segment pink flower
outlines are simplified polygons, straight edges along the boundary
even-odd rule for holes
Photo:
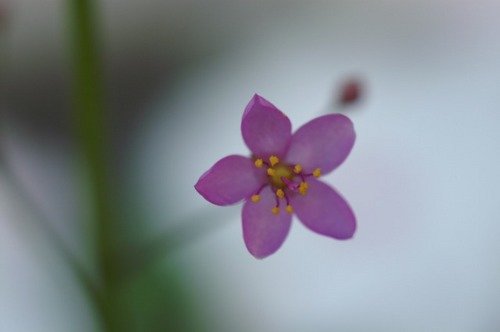
[[[243,237],[247,248],[251,254],[257,258],[267,257],[278,250],[287,236],[291,225],[292,216],[294,212],[303,224],[312,231],[337,239],[347,239],[352,237],[356,228],[356,222],[354,214],[347,202],[332,188],[318,179],[322,175],[329,173],[340,165],[346,158],[354,145],[355,134],[352,122],[346,117],[340,114],[329,114],[314,119],[302,126],[292,136],[291,123],[287,116],[265,99],[256,94],[250,101],[244,112],[241,125],[243,139],[253,154],[251,158],[237,155],[231,155],[223,158],[202,175],[194,187],[208,201],[217,205],[229,205],[245,200],[242,212]]]

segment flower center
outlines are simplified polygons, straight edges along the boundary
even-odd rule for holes
[[[268,168],[268,174],[270,183],[273,187],[283,189],[286,185],[283,179],[293,180],[294,176],[294,175],[292,171],[289,166],[288,166],[284,164],[280,163],[272,167]]]
[[[256,203],[260,201],[260,191],[268,185],[270,185],[275,194],[276,204],[271,213],[278,215],[280,212],[280,200],[286,200],[286,211],[291,214],[293,210],[289,200],[289,194],[298,193],[302,195],[306,195],[309,187],[306,178],[311,176],[318,177],[321,175],[320,169],[316,168],[311,174],[304,173],[301,165],[296,163],[293,167],[288,164],[280,162],[280,160],[277,156],[272,155],[267,162],[260,158],[255,159],[254,163],[257,168],[267,167],[268,183],[261,186],[257,192],[253,195],[251,197],[252,202]],[[299,182],[296,178],[300,178]]]

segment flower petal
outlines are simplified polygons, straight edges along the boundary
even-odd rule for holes
[[[230,155],[220,160],[201,176],[195,186],[195,188],[205,199],[214,204],[219,205],[226,205],[233,204],[252,195],[266,181],[266,177],[264,171],[255,167],[251,159],[242,156],[234,155]]]
[[[264,258],[274,253],[280,248],[287,236],[290,228],[292,216],[282,207],[278,215],[273,214],[272,210],[276,202],[273,194],[269,187],[261,191],[261,200],[257,204],[249,200],[244,204],[242,212],[242,217],[243,235],[246,246],[249,252],[256,258]]]
[[[291,137],[291,123],[287,116],[266,100],[259,95],[255,94],[247,106],[244,112],[241,125],[242,136],[246,144],[253,153],[258,157],[267,159],[271,155],[276,155],[282,159],[289,145]]]
[[[354,144],[355,136],[353,125],[350,119],[340,114],[330,114],[313,119],[304,125],[296,131],[292,137],[291,143],[286,158],[287,162],[294,164],[300,164],[306,172],[311,172],[316,168],[320,168],[323,175],[327,174],[341,164],[346,158],[350,152]]]
[[[352,237],[356,228],[356,220],[353,212],[347,202],[332,188],[323,182],[313,179],[308,179],[309,189],[305,196],[297,195],[291,196],[291,203],[298,217],[304,225],[313,231],[323,235],[339,239],[347,239]]]

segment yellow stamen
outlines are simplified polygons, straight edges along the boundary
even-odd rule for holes
[[[286,211],[291,214],[292,212],[293,214],[293,209],[291,205],[287,205],[286,207]]]
[[[276,215],[279,214],[280,210],[279,207],[273,207],[272,209],[272,213]]]
[[[256,194],[255,194],[251,196],[251,201],[255,203],[259,202],[261,198],[260,195]]]
[[[272,167],[273,166],[274,166],[279,163],[279,158],[277,156],[273,155],[269,157],[269,161]]]
[[[294,167],[293,171],[295,172],[293,173],[299,174],[302,170],[302,166],[300,164],[296,164]]]
[[[282,189],[278,189],[276,192],[276,196],[280,198],[284,198],[285,194],[283,190]]]
[[[320,168],[316,168],[313,172],[313,176],[317,178],[321,176],[321,172]]]
[[[274,169],[270,168],[267,169],[267,174],[270,176],[274,176],[276,173]]]
[[[261,168],[263,165],[263,160],[259,158],[260,159],[256,159],[254,163],[257,168]]]
[[[308,184],[305,182],[301,182],[299,186],[299,192],[301,195],[305,195],[307,192],[308,188]]]

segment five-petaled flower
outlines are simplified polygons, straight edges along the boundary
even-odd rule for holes
[[[317,233],[338,239],[347,239],[352,237],[356,228],[356,221],[353,212],[347,202],[331,187],[317,179],[338,167],[346,158],[354,145],[355,134],[352,122],[346,117],[340,114],[329,114],[314,119],[302,126],[292,136],[291,123],[287,116],[262,97],[256,94],[247,105],[242,118],[241,129],[244,141],[253,154],[251,158],[237,155],[231,155],[223,158],[201,176],[195,186],[196,190],[208,201],[217,205],[230,205],[245,199],[242,214],[243,237],[247,248],[251,254],[257,258],[264,258],[277,251],[286,238],[290,228],[293,212],[306,227]]]

